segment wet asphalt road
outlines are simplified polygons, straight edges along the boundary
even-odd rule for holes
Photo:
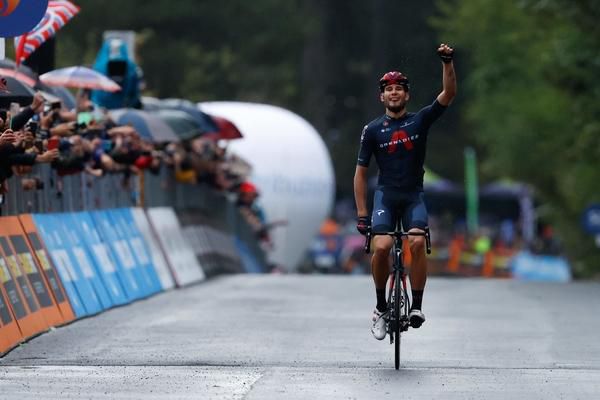
[[[393,369],[393,347],[386,341],[373,340],[368,327],[375,298],[370,277],[237,275],[166,293],[53,330],[12,351],[0,361],[0,399],[101,399],[346,399],[599,399],[600,391],[600,283],[547,284],[495,280],[430,278],[423,305],[428,321],[418,330],[411,330],[403,336],[401,371]]]

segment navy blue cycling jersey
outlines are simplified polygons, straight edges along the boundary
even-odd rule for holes
[[[424,164],[426,149],[426,143],[428,131],[433,122],[438,119],[447,107],[440,104],[436,99],[432,104],[423,108],[418,113],[407,113],[399,119],[395,119],[385,114],[364,127],[361,138],[361,143],[358,158],[358,165],[368,167],[372,155],[374,155],[379,169],[378,185],[392,186],[412,191],[421,190],[423,186]]]

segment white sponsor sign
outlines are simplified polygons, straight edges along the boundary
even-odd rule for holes
[[[192,248],[182,233],[181,227],[173,209],[168,207],[159,207],[147,209],[148,216],[150,221],[153,226],[168,260],[173,269],[173,273],[176,281],[179,286],[188,284],[205,279],[205,275],[203,270],[196,257]]]

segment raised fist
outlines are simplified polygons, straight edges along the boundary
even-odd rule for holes
[[[448,45],[443,43],[438,47],[437,51],[438,55],[442,61],[442,62],[447,63],[448,63],[452,62],[454,53],[454,49]]]

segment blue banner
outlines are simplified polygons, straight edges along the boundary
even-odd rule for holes
[[[55,214],[59,224],[65,234],[65,238],[70,242],[70,246],[68,250],[72,258],[75,262],[83,276],[90,284],[94,290],[101,304],[103,309],[111,308],[114,304],[104,284],[91,260],[88,252],[80,237],[80,232],[77,230],[74,219],[71,213],[62,213],[60,214]]]
[[[87,212],[79,212],[69,214],[71,220],[69,223],[70,229],[79,236],[82,248],[84,247],[90,262],[93,266],[98,276],[102,282],[111,301],[112,305],[122,305],[131,302],[124,290],[119,277],[114,261],[108,251],[105,244],[102,242],[92,219]]]
[[[68,250],[72,245],[70,241],[57,218],[56,214],[33,214],[33,218],[38,230],[52,260],[56,267],[74,312],[77,318],[87,315],[94,314],[100,312],[103,308],[97,295],[89,281],[85,277],[78,264],[71,254]]]
[[[521,251],[514,256],[510,262],[511,271],[514,278],[523,280],[542,281],[567,282],[571,280],[571,273],[569,265],[566,259],[557,256],[539,255],[535,255],[525,251]]]
[[[146,297],[152,293],[147,284],[148,280],[143,271],[137,265],[127,241],[123,239],[119,229],[116,227],[114,222],[110,216],[108,210],[102,210],[100,211],[92,211],[89,213],[94,221],[97,229],[104,243],[108,244],[116,262],[117,267],[124,279],[122,281],[130,298],[136,299]]]
[[[137,226],[132,213],[130,209],[124,208],[111,210],[111,214],[114,220],[118,225],[122,226],[125,236],[128,240],[133,251],[134,256],[141,267],[142,267],[150,281],[150,286],[155,294],[162,291],[162,286],[155,266],[152,260],[152,256],[149,247]]]

